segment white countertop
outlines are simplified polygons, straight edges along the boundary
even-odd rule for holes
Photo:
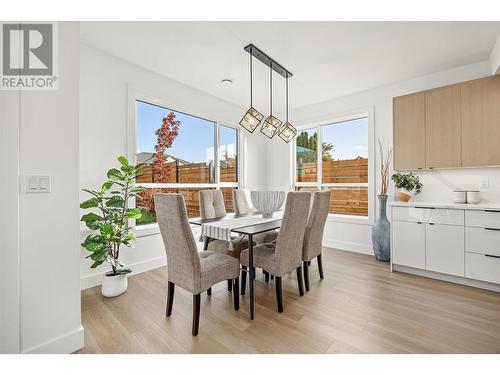
[[[500,211],[500,203],[483,202],[476,204],[462,204],[450,202],[416,202],[412,201],[408,202],[392,201],[388,202],[390,206],[407,207],[421,207],[425,208],[427,207],[449,209],[476,210],[496,210]]]

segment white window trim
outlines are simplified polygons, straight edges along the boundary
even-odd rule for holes
[[[297,126],[297,134],[302,130],[316,128],[318,133],[318,144],[321,144],[321,134],[320,127],[323,126],[345,121],[353,120],[357,118],[364,117],[368,117],[368,183],[321,183],[322,179],[322,169],[319,164],[322,158],[322,152],[319,146],[317,151],[318,169],[318,180],[315,182],[296,182],[296,136],[292,142],[292,169],[291,173],[293,188],[298,187],[316,187],[320,190],[322,186],[368,186],[368,216],[364,217],[362,216],[342,214],[336,214],[328,213],[327,222],[334,222],[349,223],[365,225],[372,225],[375,220],[375,203],[376,199],[375,192],[375,176],[374,172],[375,160],[375,137],[374,108],[371,106],[334,114],[327,116],[328,120],[311,123],[305,123]]]
[[[161,183],[143,183],[141,186],[152,188],[210,188],[239,187],[244,186],[242,166],[244,165],[244,149],[243,135],[238,125],[234,125],[223,122],[209,120],[210,116],[187,110],[181,105],[174,103],[158,94],[155,95],[148,91],[132,85],[128,85],[127,90],[127,99],[128,105],[126,137],[126,155],[129,160],[135,160],[137,151],[136,140],[136,101],[139,100],[154,105],[174,111],[197,117],[214,123],[214,145],[215,183],[201,183],[183,184]],[[238,182],[219,182],[219,168],[219,130],[220,126],[232,128],[237,131],[237,172]],[[159,234],[159,227],[157,223],[136,226],[135,220],[130,220],[129,225],[134,228],[137,237],[142,237],[152,235]],[[135,207],[135,199],[131,199],[129,203],[130,207]]]

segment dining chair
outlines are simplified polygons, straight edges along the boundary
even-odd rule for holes
[[[201,190],[199,193],[199,197],[200,215],[202,220],[207,219],[214,219],[226,216],[226,211],[224,201],[223,192],[220,190]],[[233,238],[229,241],[217,239],[209,239],[209,240],[206,250],[212,251],[223,254],[232,256],[239,259],[241,250],[248,248],[248,239],[240,236]],[[228,281],[228,291],[232,291],[232,283]],[[211,288],[206,292],[211,296]]]
[[[309,266],[313,258],[317,257],[320,279],[324,278],[322,263],[322,243],[325,224],[328,216],[331,192],[329,189],[321,192],[313,192],[312,204],[304,236],[302,256],[305,287],[306,291],[310,291],[309,274]]]
[[[249,204],[248,200],[247,191],[243,189],[234,189],[232,192],[232,197],[234,210],[236,215],[246,214],[254,212],[256,212],[256,209]]]
[[[286,199],[285,209],[280,228],[275,242],[257,245],[253,249],[253,263],[254,267],[263,269],[274,276],[275,281],[277,306],[280,313],[283,312],[282,285],[282,277],[295,269],[297,274],[297,280],[300,296],[304,294],[302,275],[302,245],[309,212],[311,195],[309,192],[289,192]],[[248,249],[242,251],[240,261],[243,266],[248,267],[249,263]],[[244,272],[241,277],[246,277]]]
[[[166,315],[170,316],[172,312],[175,286],[178,286],[193,294],[193,308],[192,335],[197,336],[199,328],[200,308],[200,297],[202,292],[209,289],[213,285],[224,280],[229,280],[233,282],[233,302],[235,311],[239,309],[239,261],[234,257],[210,251],[206,251],[199,253],[188,220],[184,198],[181,194],[156,193],[154,197],[155,209],[160,230],[163,240],[167,258],[168,276],[168,289]]]

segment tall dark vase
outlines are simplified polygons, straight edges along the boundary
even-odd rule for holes
[[[387,200],[388,196],[386,195],[378,195],[380,211],[379,216],[377,220],[372,229],[372,242],[373,246],[374,254],[377,260],[386,262],[390,260],[390,225],[386,215]]]

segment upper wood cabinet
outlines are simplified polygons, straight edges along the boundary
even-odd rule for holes
[[[457,85],[434,90],[425,93],[425,118],[426,140],[426,168],[436,168],[461,167],[461,131],[460,108],[460,89]]]
[[[462,166],[467,167],[496,165],[500,165],[500,76],[487,77],[489,78],[464,83],[460,86],[461,92],[462,143]]]
[[[413,170],[425,168],[446,168],[492,166],[500,166],[500,75],[484,78],[399,97],[393,98],[394,132],[394,169],[399,170]]]
[[[394,155],[394,168],[397,170],[408,170],[425,168],[425,98],[424,94],[414,94],[393,98],[393,114],[394,124],[393,129],[394,145],[393,149]]]

